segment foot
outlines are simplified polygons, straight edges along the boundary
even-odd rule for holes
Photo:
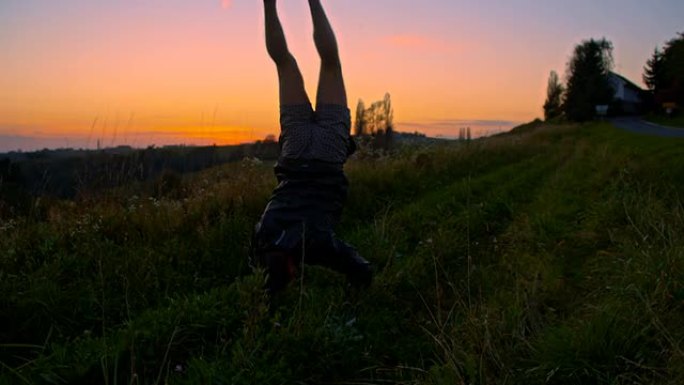
[[[289,283],[296,278],[297,272],[296,264],[294,259],[289,253],[275,251],[265,253],[258,258],[259,265],[265,269],[267,275],[266,284],[266,289],[269,294],[274,294],[285,289]]]
[[[335,253],[326,254],[324,258],[316,259],[315,261],[309,260],[309,263],[325,267],[345,275],[349,283],[354,286],[367,287],[371,285],[373,277],[373,272],[372,265],[366,260],[352,247],[342,242],[340,242]]]
[[[354,252],[346,257],[344,272],[347,278],[348,282],[354,286],[364,287],[368,287],[372,284],[373,274],[372,267],[370,263],[362,257],[359,254],[355,249]]]

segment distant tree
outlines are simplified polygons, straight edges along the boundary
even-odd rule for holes
[[[388,142],[387,145],[389,146],[392,140],[394,131],[394,125],[393,120],[394,116],[394,112],[391,101],[391,97],[389,93],[386,93],[383,101],[384,117],[385,136],[386,136]]]
[[[647,85],[648,89],[655,93],[661,90],[665,84],[664,80],[664,59],[663,52],[656,48],[651,58],[647,62],[644,68],[643,81]]]
[[[469,127],[460,127],[459,129],[459,133],[458,140],[461,141],[471,141],[472,139],[472,135],[471,128]]]
[[[667,42],[663,48],[662,57],[662,82],[661,89],[656,92],[656,100],[663,102],[677,102],[680,106],[684,106],[684,34],[680,33],[677,37]]]
[[[590,120],[595,116],[595,105],[609,105],[613,98],[613,91],[609,81],[609,74],[613,66],[613,44],[605,39],[597,40],[592,39],[584,41],[575,47],[573,55],[567,65],[567,88],[563,100],[563,109],[569,120],[576,121],[585,121]]]
[[[2,158],[4,159],[0,159],[0,188],[2,188],[3,184],[5,181],[10,179],[9,177],[10,175],[12,163],[10,159],[8,158]]]
[[[362,99],[359,99],[356,110],[356,114],[354,128],[354,136],[363,136],[366,132],[365,110],[365,105]]]
[[[388,149],[391,145],[394,129],[393,116],[394,112],[392,106],[390,93],[387,93],[383,100],[377,101],[370,105],[367,109],[361,99],[357,106],[354,128],[354,134],[357,136],[366,136],[373,137],[372,144],[377,148]]]
[[[377,110],[380,102],[373,102],[369,107],[365,109],[362,118],[362,124],[363,130],[360,135],[368,136],[374,136],[377,130],[376,126]]]
[[[554,71],[551,71],[548,82],[547,91],[547,98],[543,107],[546,121],[556,118],[562,114],[562,100],[564,89],[563,85],[560,83],[558,74]]]

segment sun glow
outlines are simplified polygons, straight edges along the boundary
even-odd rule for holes
[[[277,73],[264,48],[262,3],[253,1],[181,1],[147,0],[124,2],[1,0],[0,5],[0,152],[8,150],[9,137],[35,138],[34,146],[52,145],[52,141],[92,143],[97,139],[117,143],[129,140],[139,145],[176,141],[183,143],[235,143],[279,133]],[[682,24],[671,8],[684,7],[680,1],[652,11],[661,13],[657,23],[644,19],[644,28],[633,33],[622,29],[626,16],[616,13],[614,22],[601,17],[602,12],[584,12],[588,9],[611,7],[586,0],[569,3],[557,0],[526,6],[501,1],[497,5],[443,1],[420,8],[411,3],[382,0],[325,0],[339,43],[351,109],[360,97],[369,103],[391,93],[397,125],[435,135],[457,135],[460,123],[473,121],[498,127],[500,122],[524,122],[541,115],[548,72],[553,69],[562,72],[573,45],[590,32],[608,36],[614,41],[616,64],[629,79],[638,80],[653,47],[671,37]],[[305,1],[278,1],[289,46],[300,65],[311,100],[315,100],[319,61],[311,36],[311,23]]]

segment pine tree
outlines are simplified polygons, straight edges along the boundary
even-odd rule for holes
[[[366,130],[365,111],[366,113],[365,105],[362,99],[359,99],[357,106],[354,127],[354,136],[361,136],[367,134]]]
[[[568,64],[567,71],[567,88],[564,95],[563,108],[566,116],[573,121],[585,121],[593,119],[596,105],[607,105],[611,103],[613,98],[613,91],[609,81],[609,75],[613,65],[612,49],[613,51],[613,44],[605,39],[598,40],[590,39],[583,42],[575,47],[573,55]]]
[[[644,69],[643,80],[650,90],[654,92],[660,91],[664,85],[664,59],[663,52],[656,48],[651,59],[648,60]]]
[[[386,93],[383,101],[384,103],[384,112],[385,116],[384,118],[385,132],[385,136],[386,148],[391,147],[393,139],[394,131],[394,122],[393,124],[394,112],[392,106],[390,93]]]
[[[663,97],[661,98],[663,102],[677,102],[681,107],[684,106],[684,34],[680,33],[678,37],[667,42],[663,50],[663,88],[665,88]]]
[[[558,74],[554,71],[551,71],[548,82],[547,91],[547,98],[543,107],[546,121],[556,118],[562,114],[562,99],[564,88],[562,84],[560,83]]]

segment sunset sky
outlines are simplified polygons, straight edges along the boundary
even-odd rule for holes
[[[277,75],[264,47],[262,0],[0,0],[0,151],[64,147],[90,147],[126,144],[139,147],[154,144],[225,144],[256,140],[278,132]],[[603,0],[471,0],[323,0],[338,37],[352,113],[359,97],[370,103],[390,92],[395,109],[395,120],[400,131],[421,131],[430,135],[456,136],[459,127],[470,126],[477,132],[491,132],[541,116],[549,70],[565,73],[565,65],[575,44],[589,37],[605,37],[614,43],[616,71],[640,84],[642,69],[654,48],[684,31],[684,0]],[[312,100],[315,96],[318,66],[306,0],[279,0],[279,7],[289,44],[301,66]]]

